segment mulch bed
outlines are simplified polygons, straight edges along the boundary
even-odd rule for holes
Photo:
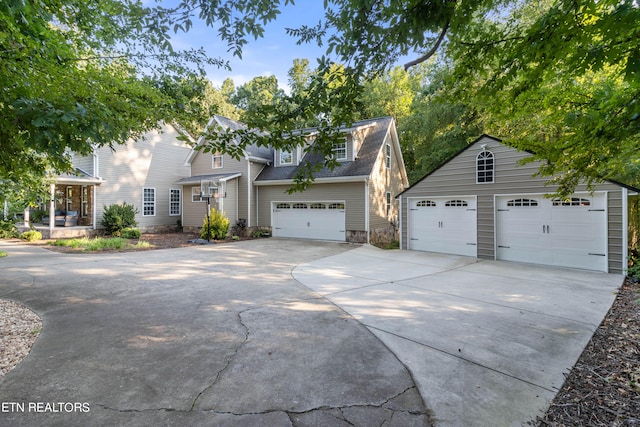
[[[537,421],[537,426],[640,426],[640,284],[626,280],[619,292],[609,312],[586,347],[578,361],[566,378],[563,386],[557,394],[545,416]]]
[[[134,246],[139,240],[149,242],[152,247],[146,248],[140,248],[121,250],[102,250],[99,252],[119,252],[140,251],[161,249],[176,248],[192,246],[198,246],[200,244],[189,242],[199,238],[199,234],[195,233],[178,232],[172,233],[146,233],[141,235],[140,239],[129,239],[129,242]],[[95,252],[86,252],[82,249],[77,249],[61,246],[53,246],[52,244],[56,239],[50,239],[31,242],[20,241],[22,243],[37,246],[59,253],[97,253]],[[230,238],[225,240],[211,240],[215,243],[224,243],[236,241]],[[246,240],[251,238],[240,238],[240,240]]]

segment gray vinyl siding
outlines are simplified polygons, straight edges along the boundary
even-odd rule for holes
[[[95,176],[94,167],[94,160],[93,155],[83,156],[74,154],[72,158],[72,162],[75,167],[80,169],[86,172],[92,176]]]
[[[230,220],[230,226],[234,226],[238,219],[238,179],[231,179],[223,184],[223,190],[225,194],[224,198],[218,200],[218,204],[217,208],[222,211],[224,215]],[[212,205],[214,204],[214,200],[212,200]]]
[[[399,213],[399,203],[396,197],[404,188],[399,154],[395,151],[395,144],[392,143],[391,139],[388,135],[378,154],[378,160],[374,166],[369,188],[371,204],[369,213],[370,217],[370,228],[373,230],[388,227],[391,220],[397,220]],[[391,168],[386,168],[386,146],[388,143],[391,148]],[[386,195],[387,191],[391,193],[391,208],[388,217],[386,211]]]
[[[348,183],[322,184],[314,184],[304,192],[298,192],[291,194],[285,192],[290,187],[286,185],[270,186],[262,186],[258,187],[258,206],[259,212],[258,225],[264,227],[271,227],[271,201],[345,201],[346,227],[346,231],[366,231],[365,224],[365,216],[366,208],[365,199],[364,182],[350,182]]]
[[[135,206],[139,212],[136,219],[140,228],[168,225],[176,225],[178,217],[169,215],[169,188],[176,188],[175,181],[189,176],[189,168],[183,164],[191,148],[178,139],[179,134],[172,126],[164,126],[162,132],[153,131],[146,134],[144,139],[136,141],[131,140],[117,146],[114,152],[108,147],[102,147],[96,150],[99,164],[99,175],[105,182],[98,187],[96,204],[98,225],[101,222],[105,206],[126,202]],[[156,199],[154,216],[143,216],[142,196],[144,188],[154,188]]]
[[[200,190],[200,186],[185,185],[183,188],[183,215],[182,219],[184,227],[201,227],[203,220],[207,213],[207,206],[206,202],[193,202],[192,194],[193,188],[197,188],[198,193]]]
[[[547,194],[555,192],[555,187],[545,185],[547,179],[533,176],[538,171],[538,164],[534,162],[518,166],[518,161],[531,155],[507,146],[491,138],[485,137],[476,142],[447,163],[402,194],[403,205],[401,222],[402,244],[403,249],[407,249],[407,225],[408,199],[413,197],[434,196],[477,195],[477,226],[478,258],[495,259],[495,239],[494,196],[499,195],[534,193],[539,194]],[[598,186],[595,191],[608,191],[608,236],[609,272],[620,273],[622,268],[623,231],[622,222],[622,192],[620,186],[606,182]],[[476,183],[476,157],[486,143],[485,149],[494,153],[494,183]],[[580,184],[575,191],[586,191],[586,186]]]
[[[213,155],[210,153],[198,152],[191,164],[191,176],[212,174],[237,172],[245,174],[247,171],[246,160],[244,159],[237,160],[227,154],[223,154],[223,167],[214,169],[213,166]]]

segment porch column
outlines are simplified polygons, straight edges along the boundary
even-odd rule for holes
[[[96,184],[92,185],[92,225],[94,230],[98,229],[97,228],[97,218],[96,189]]]
[[[53,232],[55,225],[55,184],[51,183],[53,184],[50,184],[50,193],[49,216],[49,224],[50,236],[53,236]]]
[[[26,227],[30,227],[30,206],[27,206],[23,212],[23,220],[24,224],[22,224]]]

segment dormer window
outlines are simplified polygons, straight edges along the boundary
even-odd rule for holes
[[[346,140],[342,140],[344,141],[338,142],[333,144],[333,146],[332,150],[334,158],[339,161],[346,160],[347,160],[347,144]]]
[[[280,153],[280,164],[283,165],[288,165],[293,163],[293,159],[292,152],[290,151],[281,150]]]
[[[492,152],[484,150],[477,155],[476,160],[477,183],[494,183],[494,156]]]

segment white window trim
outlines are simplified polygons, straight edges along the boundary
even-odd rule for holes
[[[222,154],[213,154],[212,157],[212,169],[219,169],[223,168],[224,164],[224,159]],[[220,166],[216,166],[215,163],[216,158],[219,158],[220,160]]]
[[[495,182],[495,156],[492,151],[486,150],[482,150],[476,157],[476,184],[491,184]],[[492,159],[491,180],[489,181],[486,180],[482,182],[478,180],[479,176],[479,172],[478,167],[479,165],[480,155],[484,153],[489,154],[491,159]],[[485,165],[485,169],[484,173],[486,174],[487,169],[486,168],[486,156],[484,159]]]
[[[155,217],[156,215],[156,209],[157,195],[156,188],[154,187],[143,187],[142,196],[142,216],[147,217]],[[145,200],[145,194],[146,190],[152,190],[153,192],[153,200],[152,204],[153,210],[153,214],[146,214],[145,211],[145,206],[149,203],[151,203]]]
[[[182,197],[182,193],[181,189],[175,189],[171,188],[170,190],[169,188],[169,216],[180,216],[181,214]],[[172,202],[172,196],[174,192],[177,192],[178,196],[178,202],[177,200],[178,206],[178,213],[172,213],[172,204],[176,202]]]
[[[338,161],[346,161],[348,158],[348,147],[346,137],[344,140],[340,142],[334,143],[332,149],[333,157]],[[342,152],[344,149],[344,155],[342,156],[338,156],[337,154],[338,152]],[[337,147],[339,144],[341,147]],[[344,148],[342,148],[342,145],[343,145]]]
[[[391,169],[391,145],[387,143],[386,145],[385,143],[385,165],[387,169]]]
[[[282,165],[292,165],[293,163],[293,151],[279,150],[279,164]],[[283,155],[286,155],[284,154],[289,154],[290,158],[291,159],[287,162],[283,161]]]

